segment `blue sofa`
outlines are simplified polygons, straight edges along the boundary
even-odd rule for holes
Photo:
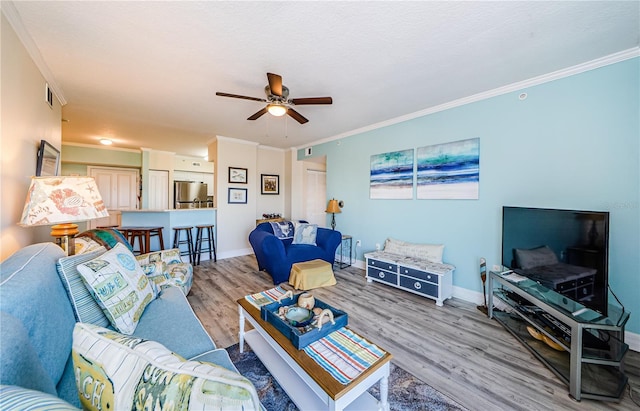
[[[56,269],[56,263],[64,254],[61,248],[52,243],[40,243],[25,247],[0,264],[0,385],[0,409],[14,409],[8,402],[7,386],[16,386],[43,393],[43,397],[61,399],[76,407],[80,407],[76,386],[72,356],[72,334],[76,321],[73,307]],[[133,336],[156,341],[186,359],[210,362],[237,372],[225,349],[218,349],[196,316],[181,289],[172,285],[165,288],[144,310]],[[51,409],[50,405],[41,409]]]
[[[337,247],[340,245],[342,237],[340,232],[320,227],[317,228],[316,245],[300,244],[292,244],[293,238],[281,239],[275,236],[272,226],[268,221],[260,224],[250,233],[249,238],[257,260],[259,270],[268,272],[272,277],[275,285],[288,281],[293,263],[321,259],[333,264]]]

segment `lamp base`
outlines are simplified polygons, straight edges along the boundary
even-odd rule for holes
[[[65,223],[52,226],[51,234],[55,239],[55,243],[61,247],[65,252],[67,256],[74,255],[75,253],[75,243],[74,236],[79,233],[77,224],[69,223]]]

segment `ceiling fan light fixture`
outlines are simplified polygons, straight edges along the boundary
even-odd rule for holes
[[[287,109],[284,105],[278,104],[269,104],[267,109],[270,114],[274,116],[279,117],[285,115],[287,111]]]

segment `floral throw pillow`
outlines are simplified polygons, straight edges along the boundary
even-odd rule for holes
[[[125,334],[133,333],[145,308],[156,296],[153,287],[134,256],[126,246],[118,243],[115,247],[100,256],[77,267],[88,289],[115,329]]]

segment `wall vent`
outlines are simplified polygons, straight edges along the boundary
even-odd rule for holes
[[[200,167],[201,165],[201,163],[199,162],[192,162],[192,166]]]
[[[311,156],[312,154],[312,147],[309,147],[305,148],[305,156]]]
[[[49,83],[45,83],[45,100],[50,107],[51,108],[53,108],[53,94],[48,84]]]

